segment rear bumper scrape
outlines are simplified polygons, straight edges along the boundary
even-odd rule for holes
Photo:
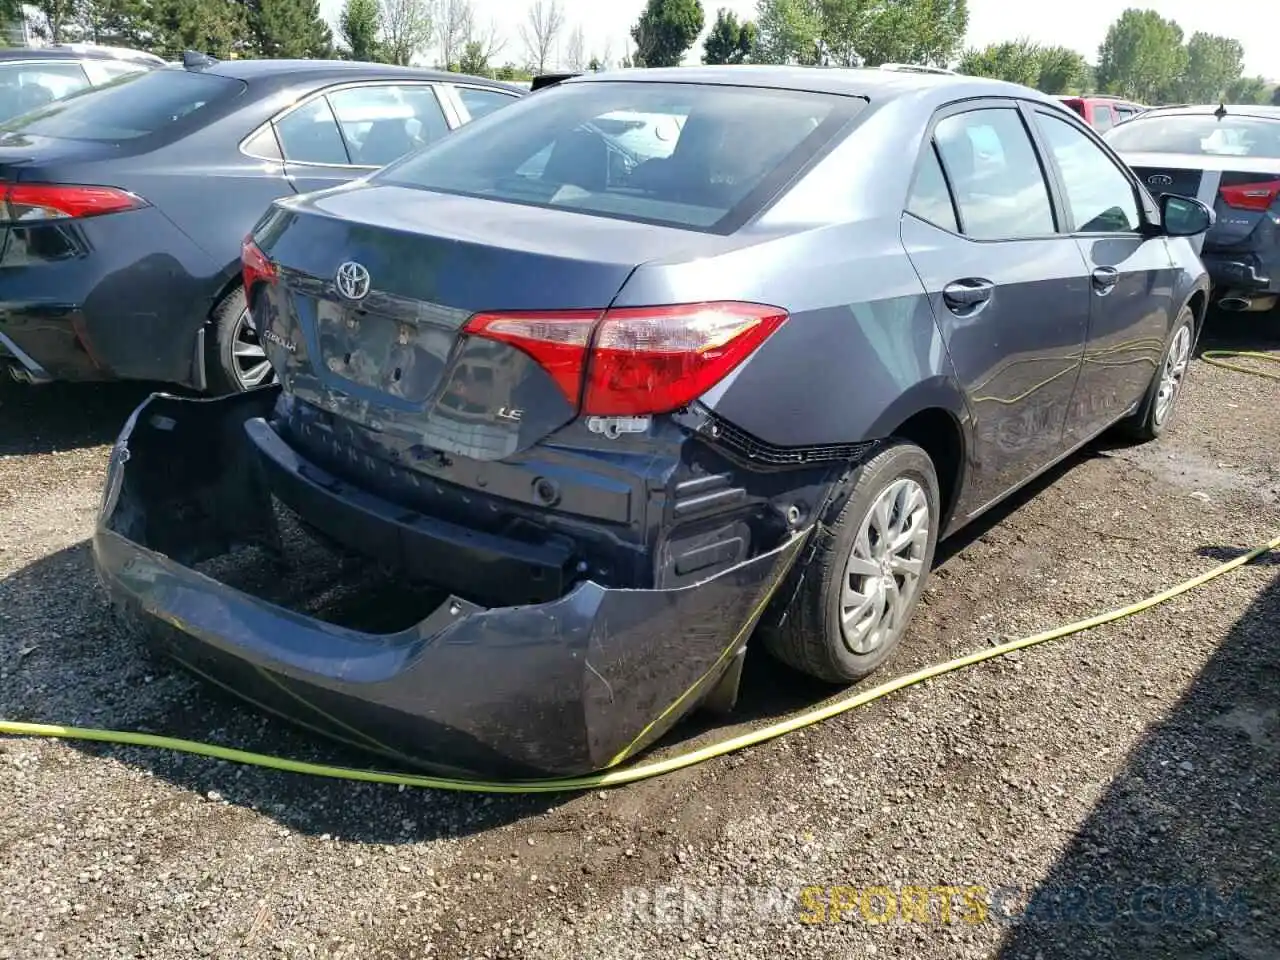
[[[165,654],[255,704],[337,739],[435,770],[505,777],[570,776],[599,770],[649,746],[711,691],[738,654],[776,587],[792,567],[810,531],[798,531],[774,549],[698,584],[667,590],[610,589],[587,580],[552,602],[486,609],[452,595],[410,628],[383,634],[348,629],[264,600],[192,568],[245,545],[279,549],[277,515],[245,424],[270,414],[278,388],[210,400],[153,395],[133,413],[114,447],[93,547],[97,573],[125,620]]]

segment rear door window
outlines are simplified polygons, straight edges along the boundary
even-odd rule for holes
[[[89,80],[81,66],[76,61],[61,62],[23,63],[0,64],[0,121],[35,110],[89,87]]]
[[[450,129],[433,86],[424,84],[391,85],[378,84],[340,90],[329,94],[328,98],[352,164],[370,167],[381,167],[444,136]]]
[[[25,116],[0,124],[0,133],[15,132],[54,138],[117,142],[180,132],[200,122],[203,111],[236,96],[246,87],[242,81],[215,75],[167,69],[157,69],[123,77],[105,86],[90,89],[86,78],[82,88],[72,95]]]
[[[921,160],[906,208],[910,214],[950,231],[958,233],[960,229],[956,216],[951,195],[938,157],[936,145],[931,144]]]
[[[1012,107],[979,109],[945,117],[935,126],[935,141],[954,193],[964,234],[982,240],[1012,239],[1051,235],[1056,229],[1048,188],[1029,135],[1017,110]]]
[[[475,120],[505,106],[509,105],[517,99],[514,94],[509,94],[487,89],[463,86],[457,86],[455,89],[471,120]]]
[[[592,81],[562,84],[521,99],[504,110],[504,123],[465,125],[433,149],[407,158],[376,175],[373,179],[430,190],[716,232],[730,232],[756,211],[866,104],[862,99],[815,93],[683,83]],[[640,126],[617,120],[646,118]],[[642,143],[627,139],[643,130]]]
[[[286,160],[296,163],[334,165],[346,166],[351,163],[343,138],[327,99],[321,95],[285,115],[276,122],[277,135]]]

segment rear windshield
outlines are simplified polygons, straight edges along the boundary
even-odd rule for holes
[[[127,141],[160,132],[211,105],[236,95],[244,86],[241,81],[209,74],[199,74],[171,68],[160,69],[124,76],[106,85],[79,93],[1,124],[0,135],[15,133],[65,139],[105,141]]]
[[[1280,159],[1280,120],[1228,115],[1220,120],[1213,114],[1147,115],[1139,116],[1114,129],[1106,138],[1113,148],[1121,152],[1174,153]]]
[[[813,93],[678,83],[594,81],[568,84],[539,92],[463,128],[424,151],[411,155],[373,176],[371,180],[438,191],[708,231],[727,232],[755,213],[866,101]]]

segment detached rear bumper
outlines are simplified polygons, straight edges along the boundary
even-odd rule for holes
[[[246,435],[246,426],[269,414],[278,390],[269,388],[215,400],[190,400],[155,394],[134,412],[113,451],[94,547],[95,566],[116,607],[162,651],[244,698],[334,738],[436,769],[505,776],[575,775],[607,767],[652,743],[709,692],[739,654],[769,598],[797,558],[808,531],[797,533],[775,549],[698,584],[671,590],[610,589],[586,580],[551,602],[487,609],[451,595],[419,623],[396,633],[380,634],[348,629],[260,599],[192,568],[244,544],[276,549],[280,534],[259,449]]]
[[[1213,287],[1225,290],[1233,290],[1248,293],[1268,294],[1280,291],[1280,249],[1274,256],[1264,257],[1256,253],[1234,253],[1209,250],[1202,252],[1202,259],[1209,274]]]

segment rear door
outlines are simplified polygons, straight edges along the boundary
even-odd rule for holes
[[[1116,420],[1141,399],[1161,358],[1173,306],[1174,262],[1165,237],[1144,235],[1141,197],[1132,178],[1085,129],[1060,116],[1038,107],[1034,112],[1035,124],[1064,203],[1064,231],[1073,234],[1090,271],[1091,302],[1088,344],[1074,402],[1067,421],[1066,443],[1081,443]]]
[[[1060,234],[1051,193],[1021,110],[1012,100],[986,100],[952,107],[935,118],[902,223],[903,243],[926,289],[974,419],[972,462],[974,473],[960,510],[970,515],[1059,456],[1088,328],[1090,293],[1085,262],[1074,239]]]
[[[302,102],[273,123],[283,153],[286,173],[296,192],[303,193],[335,186],[373,171],[444,136],[452,128],[433,84],[400,81],[348,85],[323,91]]]

